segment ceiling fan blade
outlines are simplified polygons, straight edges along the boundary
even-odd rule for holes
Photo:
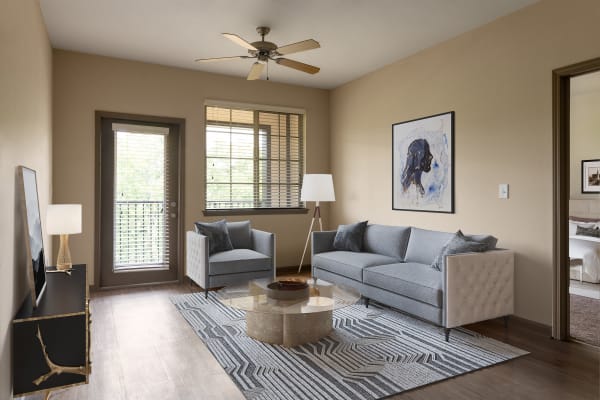
[[[283,58],[278,58],[274,60],[278,63],[278,64],[304,72],[311,74],[315,74],[319,72],[321,68],[289,59]]]
[[[257,62],[255,62],[252,66],[250,71],[247,77],[247,80],[255,80],[259,79],[264,68],[264,64]]]
[[[320,44],[316,41],[312,39],[308,39],[303,41],[283,46],[276,49],[277,53],[284,55],[313,49],[320,48]]]
[[[219,57],[213,58],[197,59],[194,61],[199,62],[207,62],[224,61],[249,58],[251,57],[247,56],[232,56],[230,57]]]
[[[242,38],[237,35],[229,33],[222,33],[222,35],[230,40],[235,43],[249,50],[252,50],[257,51],[258,49],[248,42]]]

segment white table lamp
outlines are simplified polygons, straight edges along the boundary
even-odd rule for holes
[[[335,197],[332,176],[331,174],[304,174],[300,201],[312,201],[316,202],[314,211],[305,246],[298,271],[300,273],[305,255],[316,218],[318,218],[320,231],[323,231],[320,209],[320,202],[331,202],[335,201]]]
[[[79,204],[55,204],[48,205],[46,219],[46,226],[49,235],[60,235],[60,246],[57,258],[57,262],[56,266],[58,270],[70,270],[72,267],[71,257],[68,242],[68,235],[82,233],[82,206]]]

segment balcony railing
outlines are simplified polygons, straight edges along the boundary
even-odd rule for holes
[[[168,232],[166,227],[165,206],[165,201],[115,201],[115,216],[114,269],[151,268],[164,268],[168,263],[168,248],[167,244]]]

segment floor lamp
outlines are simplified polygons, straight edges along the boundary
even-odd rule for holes
[[[300,200],[305,202],[312,201],[316,202],[312,219],[298,271],[300,273],[308,245],[315,221],[318,217],[319,226],[320,230],[323,231],[320,208],[320,202],[328,201],[329,202],[335,201],[335,197],[332,176],[331,174],[304,174]]]

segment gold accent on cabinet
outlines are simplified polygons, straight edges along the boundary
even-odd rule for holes
[[[46,363],[50,370],[49,372],[41,376],[32,382],[37,386],[38,386],[54,375],[59,375],[63,373],[66,373],[82,375],[87,377],[88,373],[86,366],[79,366],[75,367],[58,365],[51,360],[47,352],[46,347],[43,340],[40,329],[38,324],[36,335],[40,343],[42,350]],[[49,397],[49,391],[48,394]]]

